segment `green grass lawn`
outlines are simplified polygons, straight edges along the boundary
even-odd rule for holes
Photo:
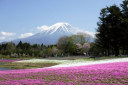
[[[67,57],[50,57],[45,59],[54,60],[78,60],[91,61],[95,61],[100,60],[109,59],[122,58],[128,58],[128,56],[108,56],[98,57],[92,58],[94,57],[84,56],[71,56]]]
[[[83,59],[89,61],[94,59],[84,56],[69,56],[67,57],[52,57],[46,58],[44,59],[53,60],[76,60]]]
[[[128,58],[128,56],[105,56],[103,57],[96,57],[95,60],[102,60],[107,59],[111,59],[124,58]]]
[[[58,57],[50,57],[46,58],[36,57],[30,57],[32,56],[26,57],[21,57],[17,58],[19,57],[15,58],[11,58],[10,56],[6,55],[0,55],[0,59],[16,59],[23,60],[36,59],[43,59],[56,60],[74,60],[83,59],[88,61],[92,60],[90,61],[95,60],[101,60],[106,59],[119,58],[127,58],[128,56],[107,56],[101,57],[91,58],[88,56],[72,56]]]
[[[7,63],[2,63],[0,66],[0,68],[5,68],[18,69],[27,69],[40,68],[49,67],[55,65],[57,65],[57,63],[29,63],[15,62],[5,62]]]

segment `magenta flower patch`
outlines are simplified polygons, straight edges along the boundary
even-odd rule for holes
[[[0,62],[10,62],[19,61],[21,60],[0,60]]]
[[[118,62],[120,63],[116,63],[100,64],[84,66],[65,67],[51,68],[31,69],[18,70],[0,71],[0,85],[127,85],[128,83],[128,62]]]

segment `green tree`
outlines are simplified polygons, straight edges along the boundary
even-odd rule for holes
[[[22,49],[25,50],[30,50],[31,46],[29,43],[23,43],[23,45]]]
[[[22,49],[23,48],[23,44],[21,40],[17,45],[17,47],[16,45],[17,49]]]
[[[72,55],[76,54],[76,43],[75,45],[76,40],[75,42],[72,36],[71,37],[65,36],[62,37],[58,40],[57,47],[59,50],[63,51],[64,54],[68,55]]]
[[[75,45],[72,37],[73,36],[69,37],[67,45],[67,50],[65,51],[69,54],[67,55],[76,55],[76,43]]]
[[[110,40],[111,46],[114,52],[115,56],[118,56],[119,55],[119,51],[121,42],[120,38],[121,40],[121,32],[122,30],[120,25],[121,21],[121,12],[120,8],[115,5],[114,5],[112,6],[111,6],[107,8],[109,13],[109,16],[108,14],[107,18],[110,28],[110,33],[111,35]]]
[[[12,42],[8,42],[6,48],[6,49],[9,55],[10,54],[12,53],[10,52],[15,52],[16,48],[15,44]]]
[[[101,48],[99,49],[103,48],[102,52],[103,52],[107,53],[105,54],[109,56],[110,52],[110,39],[109,41],[110,37],[109,32],[109,27],[107,26],[109,26],[106,20],[107,15],[108,13],[107,8],[103,8],[100,13],[100,18],[99,16],[100,21],[97,23],[98,27],[96,37],[97,37],[96,41],[97,45],[96,43],[97,47]]]
[[[109,7],[107,7],[101,10],[100,17],[99,16],[100,22],[98,22],[98,27],[97,31],[98,33],[96,35],[97,39],[96,42],[99,47],[103,49],[102,52],[103,54],[105,51],[106,55],[108,55],[109,57],[110,53],[110,48],[112,51],[114,55],[115,53],[115,56],[118,56],[119,54],[120,45],[121,41],[120,39],[121,35],[121,28],[120,26],[121,20],[120,16],[121,18],[121,13],[120,8],[115,5]]]
[[[14,51],[16,48],[15,44],[12,42],[8,42],[6,48],[6,49],[10,51]]]
[[[60,38],[57,43],[57,47],[58,49],[63,51],[65,54],[67,50],[67,46],[69,38],[68,36],[64,36]]]
[[[123,52],[123,55],[127,53],[128,55],[128,42],[127,44],[128,40],[128,0],[124,0],[122,4],[121,5],[122,10],[121,13],[122,13],[121,24],[122,29],[121,36],[122,34],[121,40],[121,44]]]

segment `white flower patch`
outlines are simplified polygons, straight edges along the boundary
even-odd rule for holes
[[[29,60],[25,60],[19,61],[16,62],[27,63],[63,63],[69,61],[67,60],[53,60],[41,59],[33,59]]]
[[[76,60],[64,63],[58,65],[52,66],[50,67],[66,67],[77,66],[88,65],[97,64],[108,63],[121,62],[128,62],[128,58],[120,58],[118,59],[107,59],[103,60],[91,61],[90,61]],[[48,68],[50,68],[49,66]]]
[[[82,59],[74,60],[54,60],[40,59],[35,59],[27,60],[17,61],[15,62],[29,63],[57,63],[59,64],[54,66],[48,67],[45,68],[58,67],[66,67],[77,66],[88,65],[97,64],[108,63],[121,62],[128,62],[128,58],[119,58],[117,59],[108,59],[93,61],[86,61]]]

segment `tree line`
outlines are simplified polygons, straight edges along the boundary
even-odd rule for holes
[[[117,56],[122,55],[128,55],[128,0],[124,0],[120,6],[114,5],[108,7],[108,6],[102,9],[100,13],[99,22],[97,23],[98,27],[97,31],[95,44],[95,48],[94,52],[98,54],[96,55],[104,55],[108,56],[113,55]]]
[[[62,36],[58,41],[56,45],[52,45],[34,44],[32,45],[26,42],[27,43],[23,43],[21,40],[18,44],[16,44],[12,42],[11,42],[0,44],[0,54],[4,55],[8,55],[11,58],[18,58],[35,57],[39,57],[37,58],[41,57],[42,58],[59,56],[58,57],[68,56],[75,55],[84,55],[84,53],[88,52],[90,48],[90,43],[88,43],[89,39],[89,35],[88,35],[84,33],[78,33],[78,34],[70,36]]]

